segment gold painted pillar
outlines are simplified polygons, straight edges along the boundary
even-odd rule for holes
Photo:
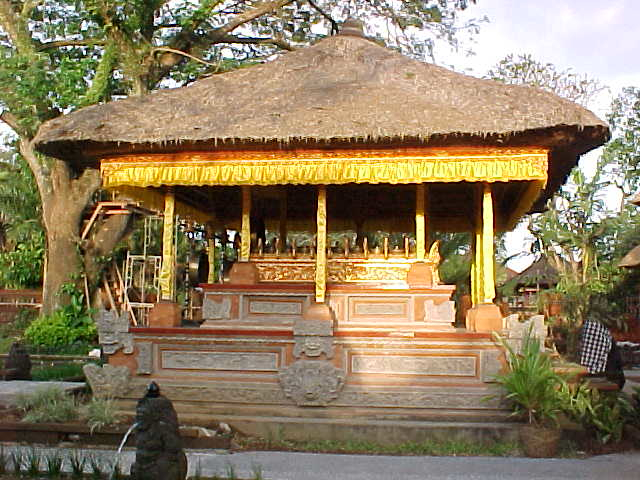
[[[242,186],[242,208],[241,231],[241,241],[239,261],[244,262],[249,262],[250,252],[251,235],[250,226],[251,202],[251,190],[249,186]]]
[[[175,291],[175,220],[174,216],[175,212],[175,195],[172,189],[170,188],[165,192],[164,199],[163,233],[162,240],[162,262],[159,281],[161,292],[161,300],[174,301]]]
[[[421,183],[416,185],[416,211],[415,215],[416,231],[416,257],[418,261],[424,261],[426,254],[426,230],[425,195],[426,191],[425,184]]]
[[[325,300],[327,273],[327,219],[326,196],[326,186],[318,185],[317,210],[317,228],[316,243],[317,249],[316,260],[315,283],[315,299],[317,303],[323,303]]]
[[[491,304],[495,297],[494,239],[494,218],[492,193],[490,184],[484,182],[479,191],[474,225],[473,246],[473,259],[471,271],[471,292],[473,305],[486,304]]]
[[[490,183],[484,183],[482,195],[482,291],[482,303],[488,304],[493,302],[495,298],[495,287],[494,232],[494,221],[493,200]]]

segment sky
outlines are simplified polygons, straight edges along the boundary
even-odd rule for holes
[[[466,56],[441,49],[436,49],[436,62],[452,64],[458,70],[481,77],[493,66],[509,54],[530,54],[538,61],[551,63],[561,70],[570,68],[575,73],[588,75],[609,87],[590,107],[601,119],[605,117],[612,98],[626,86],[640,86],[640,0],[477,0],[477,5],[471,5],[461,16],[461,20],[487,17],[488,21],[480,24],[480,32],[464,44],[476,53],[472,56]],[[507,237],[507,247],[510,254],[520,252],[527,243],[526,230],[520,229]],[[534,258],[524,256],[509,263],[509,267],[521,272]],[[598,150],[582,158],[579,165],[587,170],[596,161]]]

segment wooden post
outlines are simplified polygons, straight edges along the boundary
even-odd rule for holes
[[[415,215],[416,231],[416,257],[418,261],[424,261],[426,253],[426,230],[425,207],[425,185],[422,183],[416,185],[416,211]]]
[[[324,303],[326,291],[327,261],[327,222],[326,199],[326,185],[318,185],[317,212],[317,236],[316,243],[317,247],[315,281],[315,298],[317,303]]]
[[[251,201],[251,191],[249,186],[242,186],[242,212],[241,235],[240,257],[239,261],[248,263],[250,255],[251,232],[250,227]]]
[[[174,239],[175,223],[175,196],[173,189],[169,188],[165,193],[164,200],[163,235],[162,240],[162,262],[159,281],[161,290],[161,300],[173,301],[175,292],[175,243]]]
[[[482,295],[481,302],[485,304],[491,304],[495,297],[495,278],[494,255],[494,222],[493,201],[491,187],[490,183],[484,183],[482,195],[482,291]]]

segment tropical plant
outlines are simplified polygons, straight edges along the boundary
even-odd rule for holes
[[[63,284],[62,292],[68,296],[70,302],[49,315],[43,315],[31,323],[24,333],[25,338],[33,345],[45,347],[57,347],[69,345],[79,342],[89,343],[95,340],[97,333],[97,329],[91,315],[91,311],[86,308],[84,294],[72,283]]]
[[[25,414],[23,418],[24,422],[38,423],[59,422],[66,422],[77,418],[78,414],[78,409],[74,398],[66,393],[57,386],[49,386],[37,390],[30,394],[19,395],[16,402],[16,406]]]
[[[565,383],[565,379],[554,370],[551,357],[543,351],[540,340],[534,336],[530,327],[523,339],[520,350],[516,351],[504,337],[494,332],[494,339],[504,348],[507,361],[507,371],[496,375],[495,381],[504,388],[506,393],[505,397],[513,409],[513,414],[524,418],[530,425],[545,426],[553,426],[557,424],[557,416],[562,410],[560,389]]]
[[[96,429],[100,429],[110,425],[116,424],[120,419],[117,410],[115,402],[113,399],[93,398],[82,407],[82,414],[90,428],[91,434]]]
[[[619,442],[622,438],[625,424],[633,417],[633,409],[629,402],[618,392],[601,392],[584,382],[576,385],[563,385],[560,392],[564,412],[574,421],[580,424],[589,432],[593,432],[600,443]]]

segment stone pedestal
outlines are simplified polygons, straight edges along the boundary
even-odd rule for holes
[[[253,285],[258,283],[259,277],[258,271],[255,265],[249,262],[236,262],[232,267],[229,276],[229,283],[243,285]]]
[[[468,311],[466,319],[466,329],[472,332],[486,332],[501,331],[503,328],[503,322],[502,315],[498,306],[493,304],[480,304],[473,307]]]
[[[427,263],[418,262],[411,265],[410,269],[407,274],[407,284],[412,288],[429,288],[433,286],[433,274],[432,265]]]
[[[170,327],[177,327],[181,325],[181,310],[178,304],[174,302],[169,302],[161,301],[163,302],[156,303],[149,313],[148,322],[150,327]]]

